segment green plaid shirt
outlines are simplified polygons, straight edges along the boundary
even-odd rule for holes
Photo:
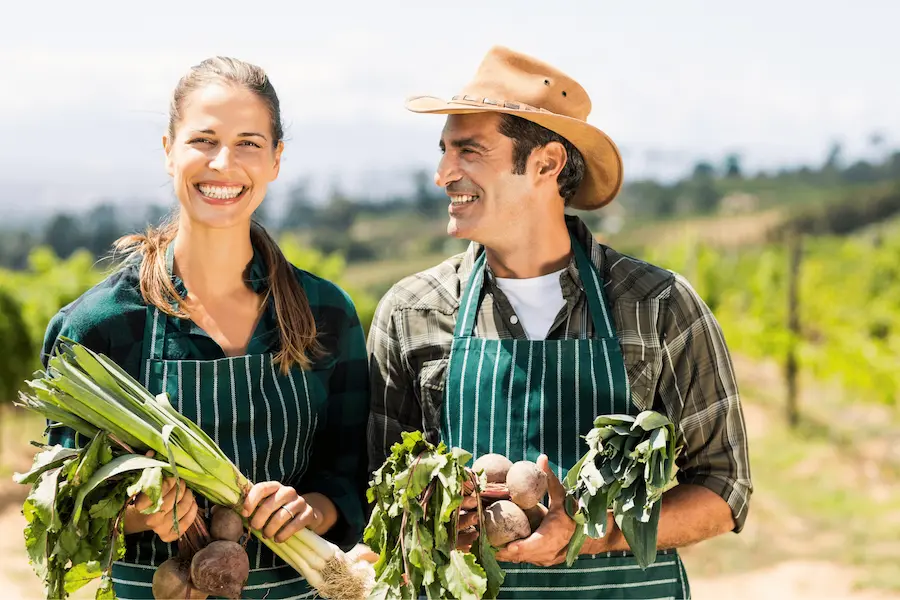
[[[308,298],[326,354],[320,359],[324,365],[337,358],[330,367],[328,417],[311,452],[311,466],[297,487],[304,492],[319,492],[330,497],[342,517],[327,537],[344,547],[360,540],[365,523],[365,491],[368,481],[365,454],[365,432],[369,401],[365,335],[352,302],[340,287],[295,267],[295,273]],[[139,263],[129,263],[59,311],[47,328],[41,356],[44,367],[60,336],[65,336],[111,358],[139,381],[146,309],[139,287]],[[220,346],[192,321],[168,317],[163,354],[167,360],[214,360],[227,357]],[[277,352],[279,339],[274,301],[270,299],[245,353],[252,355]],[[255,253],[245,272],[246,284],[259,294],[267,289],[267,270],[261,255]],[[48,441],[74,447],[75,433],[68,429],[52,429]],[[173,275],[173,284],[182,296],[187,294],[183,282]]]
[[[567,224],[603,276],[632,391],[632,400],[638,408],[663,411],[677,425],[686,445],[678,461],[678,480],[683,483],[703,485],[721,496],[730,505],[738,532],[744,525],[752,490],[746,435],[739,394],[729,353],[720,327],[704,302],[684,279],[668,271],[621,254],[596,242],[586,225],[575,217],[567,217]],[[453,257],[435,267],[398,282],[379,303],[368,338],[372,400],[368,431],[370,470],[380,466],[403,431],[420,430],[433,442],[437,442],[445,377],[460,298],[481,246],[473,243],[465,253]],[[551,340],[593,337],[594,332],[581,279],[573,258],[560,279],[565,304],[547,335]],[[507,299],[486,270],[484,297],[476,320],[476,335],[483,338],[526,339],[526,333]]]

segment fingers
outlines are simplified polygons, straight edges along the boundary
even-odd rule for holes
[[[159,513],[170,513],[172,509],[184,496],[187,489],[184,480],[180,480],[177,488],[174,484],[174,480],[172,480],[172,484],[164,495],[162,504]]]
[[[267,526],[263,533],[266,537],[273,538],[276,542],[281,543],[287,540],[297,532],[306,527],[312,528],[312,525],[318,521],[319,516],[316,510],[311,506],[300,496],[296,501],[285,506],[296,516],[280,526],[276,523],[270,522]],[[286,514],[287,511],[279,509],[276,514],[276,518]]]
[[[524,539],[511,542],[505,547],[497,551],[496,557],[498,561],[511,562],[516,563],[522,561],[522,556],[526,556],[533,553],[541,548],[544,538],[538,531]]]
[[[458,525],[458,530],[463,530],[469,527],[477,525],[478,519],[478,512],[474,510],[470,512],[464,512],[460,514]]]
[[[457,549],[467,552],[471,550],[472,545],[478,537],[479,533],[476,528],[475,530],[459,533],[457,539]]]
[[[292,517],[285,511],[280,511],[281,507],[294,501],[299,497],[295,490],[291,487],[278,484],[278,486],[271,494],[267,494],[263,500],[258,503],[250,519],[250,527],[259,531],[263,531],[270,519],[280,520],[282,525]],[[276,516],[276,511],[282,512]]]
[[[255,484],[248,493],[245,499],[241,514],[243,517],[248,518],[256,511],[260,503],[271,495],[275,493],[283,487],[281,483],[273,481],[268,481]],[[259,529],[257,526],[253,528]]]
[[[346,554],[350,558],[350,562],[355,562],[358,560],[364,560],[372,564],[376,563],[379,559],[379,555],[372,551],[369,547],[364,544],[358,544]]]
[[[175,484],[175,478],[164,478],[160,489],[161,495],[164,499],[160,511],[165,511],[168,503],[168,510],[171,510],[171,507],[182,494],[186,487],[183,480],[179,481],[181,485],[177,496],[172,497],[171,501],[169,501],[170,494]],[[137,510],[143,511],[150,507],[152,503],[149,496],[142,492],[135,499],[134,505]]]
[[[477,507],[478,503],[478,499],[474,494],[469,496],[464,496],[460,507],[462,510],[467,511],[473,510]]]
[[[173,519],[173,509],[177,511],[177,515],[180,521],[182,515],[186,513],[195,502],[192,491],[186,487],[182,479],[180,484],[177,488],[173,486],[165,496],[161,507],[159,511],[147,517],[146,523],[150,528],[159,533],[159,531],[167,532],[171,527]]]
[[[557,476],[552,470],[549,465],[549,460],[546,454],[541,454],[537,460],[537,465],[546,475],[550,507],[564,508],[566,492],[564,487]]]
[[[199,507],[192,496],[185,495],[181,502],[177,505],[177,510],[179,518],[177,532],[169,520],[169,530],[160,535],[161,539],[166,542],[173,542],[180,538],[190,528],[198,514]]]

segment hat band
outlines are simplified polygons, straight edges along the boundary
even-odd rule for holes
[[[520,102],[500,101],[491,99],[484,97],[478,97],[466,95],[456,95],[451,98],[451,101],[460,103],[479,104],[495,106],[513,110],[521,110],[553,114],[546,109],[536,107]]]

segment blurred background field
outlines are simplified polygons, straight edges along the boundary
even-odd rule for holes
[[[582,79],[596,101],[590,121],[608,131],[624,150],[627,183],[617,201],[598,213],[581,214],[602,243],[685,275],[717,315],[734,356],[750,438],[754,492],[747,529],[683,550],[696,598],[900,599],[900,216],[900,83],[877,65],[900,50],[890,25],[900,18],[897,7],[884,2],[818,3],[814,10],[768,0],[728,12],[697,3],[655,4],[652,11],[621,7],[534,14],[537,22],[490,7],[468,33],[536,53]],[[30,37],[17,27],[0,43],[0,88],[21,90],[19,100],[0,99],[0,132],[9,142],[0,157],[0,422],[0,589],[5,597],[39,598],[41,589],[25,558],[20,509],[26,490],[12,483],[12,473],[27,469],[44,424],[10,405],[17,390],[35,369],[47,320],[112,269],[109,244],[120,235],[160,221],[173,207],[158,145],[168,93],[183,69],[218,51],[255,61],[272,70],[290,121],[286,168],[256,216],[277,236],[291,262],[338,283],[349,292],[367,329],[379,298],[398,280],[466,248],[446,235],[446,197],[431,182],[441,121],[396,121],[404,96],[437,83],[453,94],[491,43],[462,48],[433,34],[447,23],[444,11],[399,3],[396,13],[357,6],[353,15],[323,6],[322,22],[344,24],[270,42],[182,43],[169,31],[164,53],[145,35],[84,12],[54,14],[56,36]],[[566,29],[585,10],[597,26],[597,35],[571,36]],[[227,26],[235,17],[190,9],[180,17]],[[66,76],[67,56],[83,56],[93,70],[82,78]],[[68,101],[56,100],[40,82],[62,76]],[[130,92],[95,93],[104,72]],[[43,16],[24,6],[13,9],[13,22],[33,23]],[[166,2],[146,22],[168,32]],[[115,62],[108,48],[145,62]]]

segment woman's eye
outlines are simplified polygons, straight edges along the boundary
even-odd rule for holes
[[[261,146],[251,141],[244,141],[239,144],[240,145],[248,145],[252,147],[259,148],[261,148]]]
[[[207,138],[194,138],[189,141],[189,144],[203,143],[208,144],[212,144],[213,142]]]

